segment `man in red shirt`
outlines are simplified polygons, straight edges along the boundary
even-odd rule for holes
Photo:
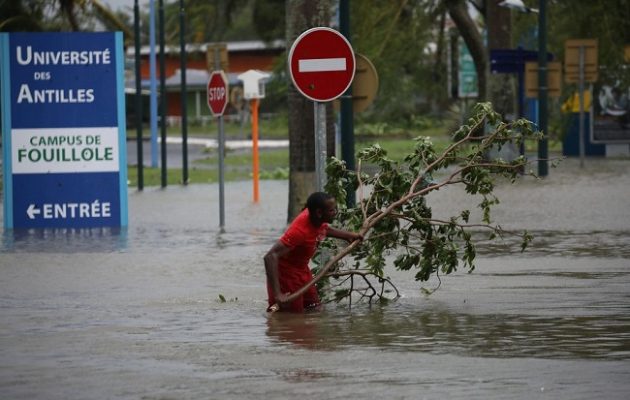
[[[328,237],[334,237],[350,242],[363,239],[360,234],[334,228],[329,225],[337,214],[336,200],[328,194],[321,192],[315,192],[309,196],[305,209],[294,220],[283,235],[272,247],[264,257],[265,268],[267,277],[267,286],[269,307],[275,304],[279,305],[281,311],[300,312],[319,307],[320,301],[314,285],[303,295],[291,302],[286,302],[289,294],[298,290],[312,279],[312,274],[308,265],[317,248],[318,243]]]

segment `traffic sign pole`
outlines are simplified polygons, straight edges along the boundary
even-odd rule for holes
[[[328,27],[316,27],[303,32],[295,41],[290,49],[288,61],[290,76],[295,87],[304,96],[314,101],[315,151],[316,186],[319,191],[323,191],[326,181],[325,166],[327,157],[326,150],[326,111],[325,103],[337,99],[348,90],[354,77],[356,64],[353,50],[347,39],[340,33]]]
[[[218,153],[219,161],[219,192],[220,232],[225,233],[225,200],[224,185],[225,181],[224,172],[225,143],[224,124],[223,113],[221,113],[218,118],[218,126],[219,132],[218,141],[219,155]],[[215,47],[214,51],[215,67],[216,71],[220,68],[221,60],[221,48]],[[226,97],[227,95],[227,89],[226,91]]]
[[[250,70],[238,75],[238,79],[243,82],[243,89],[242,91],[244,98],[250,102],[251,114],[252,118],[251,122],[252,136],[252,170],[253,192],[253,203],[259,203],[259,159],[258,144],[259,120],[258,116],[259,112],[260,99],[265,98],[265,88],[263,80],[269,77],[269,74],[260,71]]]
[[[224,175],[224,162],[225,146],[224,123],[224,119],[222,115],[218,117],[219,141],[219,187],[220,229],[221,233],[224,233],[225,221],[225,205],[224,184],[225,180]]]
[[[323,191],[326,183],[326,177],[325,168],[327,156],[326,143],[326,104],[322,102],[314,102],[314,114],[315,150],[315,159],[316,183],[317,191]]]
[[[219,147],[219,193],[220,215],[220,231],[224,233],[225,220],[224,213],[224,146],[225,140],[224,136],[223,115],[227,106],[228,84],[227,78],[222,70],[215,70],[210,75],[207,87],[207,102],[213,116],[218,117],[218,127],[219,133],[218,137]],[[217,49],[215,52],[215,65],[220,66],[220,57]]]

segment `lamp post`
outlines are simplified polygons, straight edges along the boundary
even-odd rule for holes
[[[521,0],[506,0],[499,3],[498,5],[527,13],[538,13],[538,64],[539,68],[538,73],[538,128],[544,135],[538,144],[538,175],[543,177],[548,175],[548,138],[547,134],[548,126],[548,97],[547,74],[547,40],[546,17],[546,0],[539,0],[539,8],[537,9],[527,7]]]

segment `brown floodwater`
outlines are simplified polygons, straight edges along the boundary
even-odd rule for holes
[[[413,282],[413,275],[388,269],[403,297],[383,307],[358,303],[352,307],[328,305],[323,312],[304,315],[267,314],[262,256],[284,229],[287,206],[287,182],[262,181],[260,204],[251,204],[251,182],[226,184],[226,233],[218,232],[218,185],[173,186],[166,189],[129,190],[130,222],[128,229],[3,231],[0,246],[0,391],[2,399],[293,399],[297,398],[490,399],[627,399],[630,385],[630,160],[589,160],[584,171],[570,160],[540,183],[527,178],[514,185],[501,185],[497,193],[502,201],[493,215],[504,228],[527,228],[536,236],[531,248],[520,254],[512,242],[480,246],[474,273],[459,272],[441,278],[441,287],[428,297],[419,288],[434,289],[439,281]],[[428,197],[436,216],[475,206],[459,190],[445,189]]]

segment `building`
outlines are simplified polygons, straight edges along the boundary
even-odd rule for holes
[[[240,74],[251,69],[255,69],[272,74],[275,64],[284,53],[285,47],[284,41],[278,40],[271,43],[260,41],[251,41],[229,42],[225,43],[227,50],[227,75],[230,88],[230,103],[225,114],[234,114],[243,106],[242,91],[242,83],[236,78]],[[188,117],[191,122],[204,124],[211,118],[211,114],[206,103],[206,88],[209,77],[208,58],[208,48],[212,52],[216,44],[212,43],[186,45],[187,58],[186,63],[187,68],[186,75],[187,106]],[[177,124],[181,119],[181,73],[180,48],[175,46],[165,46],[165,68],[167,100],[167,108],[166,112],[167,120],[170,124]],[[150,46],[144,46],[140,49],[141,63],[140,68],[143,92],[150,89]],[[128,66],[126,84],[128,94],[135,94],[135,74],[134,70],[135,47],[129,47],[126,51]],[[156,46],[156,75],[158,91],[160,76],[159,46]],[[144,113],[146,121],[149,112]]]

